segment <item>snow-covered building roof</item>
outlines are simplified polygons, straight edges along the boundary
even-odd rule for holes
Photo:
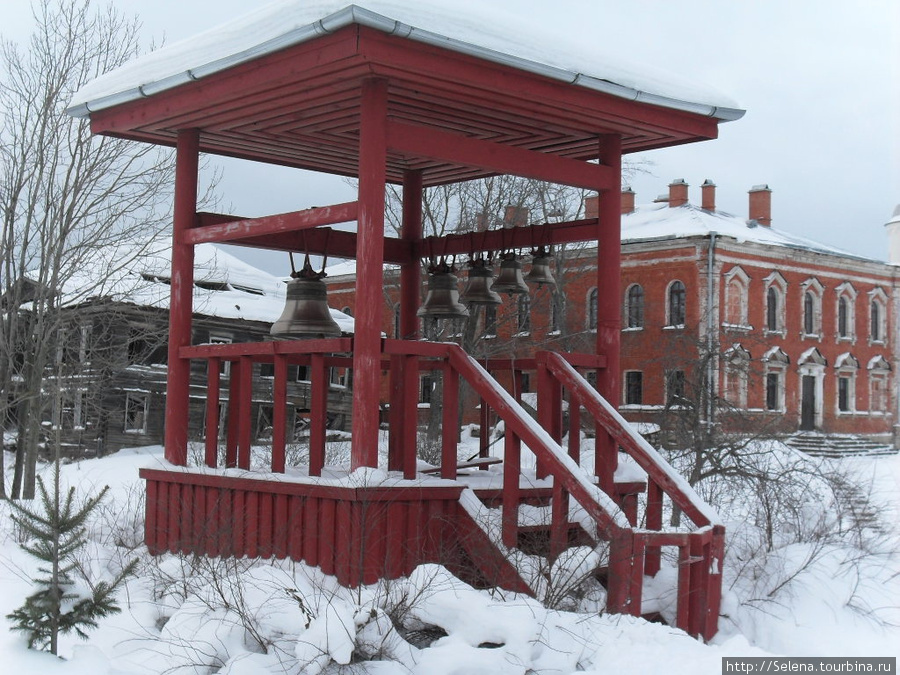
[[[671,207],[665,202],[636,206],[634,212],[622,216],[622,243],[667,239],[715,235],[722,237],[729,237],[740,243],[751,243],[805,250],[858,259],[864,258],[844,250],[789,233],[774,227],[758,225],[752,221],[720,211],[710,211],[691,204]]]
[[[214,244],[203,243],[195,247],[193,302],[194,313],[213,317],[273,323],[280,317],[285,307],[286,285],[282,279],[250,265]],[[133,246],[124,245],[99,251],[93,264],[83,266],[63,284],[62,305],[74,305],[99,297],[140,306],[168,309],[170,300],[171,247],[167,243],[148,246],[137,255]],[[331,314],[344,333],[353,333],[353,318],[333,308]]]
[[[671,74],[624,64],[619,57],[601,53],[595,45],[577,46],[570,37],[548,35],[548,26],[537,26],[484,3],[468,3],[451,7],[433,0],[418,0],[414,3],[385,0],[358,0],[357,4],[347,4],[347,0],[281,0],[183,41],[173,43],[87,83],[70,100],[69,113],[79,116],[164,91],[358,23],[390,35],[437,46],[619,97],[708,116],[724,121],[739,119],[744,113],[732,99],[712,89]]]

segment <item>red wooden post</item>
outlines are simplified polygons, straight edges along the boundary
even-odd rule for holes
[[[691,557],[689,544],[679,546],[678,573],[676,620],[676,627],[688,632],[690,627],[690,609],[691,581]]]
[[[724,556],[725,528],[720,525],[714,525],[709,550],[710,559],[706,562],[710,566],[708,582],[707,605],[706,609],[705,624],[702,634],[703,638],[708,641],[715,635],[718,629],[718,618],[721,605],[722,587],[722,567]]]
[[[388,456],[388,471],[402,471],[406,421],[406,414],[409,412],[404,405],[404,367],[406,360],[404,356],[395,354],[390,357],[389,381],[390,385],[390,422]]]
[[[630,613],[633,557],[634,553],[634,533],[630,530],[619,530],[613,534],[610,543],[608,569],[608,582],[607,611],[614,613]]]
[[[646,529],[658,531],[662,529],[663,507],[663,489],[654,481],[648,478],[647,490]],[[660,571],[661,551],[660,545],[647,545],[645,559],[645,571],[648,576],[654,576]]]
[[[357,259],[355,295],[356,305],[353,363],[354,373],[351,469],[365,466],[376,467],[378,458],[379,394],[381,371],[380,361],[381,343],[381,313],[383,302],[383,264],[386,157],[387,85],[385,80],[370,79],[362,83],[360,111],[359,165]]]
[[[448,361],[444,363],[442,375],[443,379],[442,440],[441,473],[442,478],[456,479],[456,470],[459,429],[458,420],[459,377]]]
[[[413,255],[410,260],[400,265],[400,334],[396,337],[406,340],[417,340],[419,322],[416,314],[419,303],[421,279],[421,264],[418,255]],[[421,240],[423,233],[422,208],[423,184],[421,171],[408,170],[404,172],[403,181],[402,226],[401,239],[414,245]]]
[[[250,469],[250,454],[253,428],[251,416],[252,388],[252,360],[246,356],[242,356],[236,364],[241,384],[240,389],[240,397],[238,403],[238,467],[244,469]]]
[[[272,437],[272,472],[283,473],[285,469],[286,421],[287,403],[287,360],[284,355],[276,354],[274,358],[274,363]]]
[[[562,389],[560,384],[549,372],[544,363],[539,363],[537,367],[538,393],[538,420],[541,425],[557,443],[561,443],[562,433]],[[536,467],[536,478],[545,478],[548,474],[548,470],[544,463],[538,460]]]
[[[182,129],[177,134],[170,304],[167,385],[165,423],[165,458],[176,465],[187,465],[190,374],[190,360],[181,358],[179,351],[181,347],[190,346],[192,339],[193,271],[194,255],[193,245],[183,243],[183,236],[194,224],[196,213],[199,160],[199,129]]]
[[[710,544],[703,541],[701,534],[693,533],[689,536],[690,542],[689,546],[692,563],[690,567],[690,616],[688,624],[688,632],[694,636],[701,636],[706,629],[707,611],[708,607],[707,602],[709,586],[710,558]]]
[[[502,510],[502,542],[508,548],[513,548],[517,546],[518,540],[518,519],[520,468],[520,462],[521,440],[507,427],[504,439],[504,448]]]
[[[216,358],[210,358],[207,363],[207,387],[205,443],[205,465],[212,468],[217,467],[218,445],[218,433],[220,421],[219,417],[220,361]]]
[[[598,355],[606,355],[607,367],[597,372],[598,392],[616,408],[620,403],[620,350],[621,316],[620,268],[621,264],[621,136],[609,134],[601,136],[599,148],[600,163],[613,169],[612,185],[606,184],[600,194],[597,239],[597,337],[596,348]],[[618,461],[616,444],[607,433],[598,428],[596,436],[596,450],[597,470],[601,488],[613,495],[613,477]]]
[[[309,476],[320,476],[325,460],[326,426],[327,418],[327,401],[329,386],[325,364],[324,354],[312,354],[311,359],[310,426],[309,451],[310,461]]]
[[[240,416],[241,381],[239,368],[231,367],[229,374],[229,390],[228,413],[226,439],[226,468],[233,468],[237,466],[238,443]]]
[[[567,548],[569,531],[569,495],[558,478],[554,478],[553,485],[551,507],[550,546],[549,557],[552,562],[561,552]]]
[[[407,356],[403,368],[404,398],[401,404],[405,410],[404,425],[402,432],[403,441],[401,443],[403,450],[402,456],[404,477],[410,479],[415,477],[417,469],[417,451],[419,375],[419,362],[417,356]]]
[[[630,587],[629,594],[630,600],[628,608],[630,614],[634,616],[641,616],[642,588],[644,572],[645,539],[639,534],[635,533],[633,539],[633,552],[632,557]]]

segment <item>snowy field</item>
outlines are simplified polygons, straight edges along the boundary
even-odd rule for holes
[[[104,619],[86,643],[68,635],[60,641],[64,660],[26,649],[22,635],[0,629],[1,672],[17,675],[73,674],[220,673],[243,675],[254,673],[486,674],[649,673],[685,674],[720,673],[723,656],[900,656],[900,581],[896,539],[900,496],[900,456],[839,460],[870,485],[872,502],[878,505],[882,523],[863,538],[868,544],[811,551],[810,544],[786,543],[761,557],[732,543],[726,556],[725,591],[719,635],[707,646],[666,625],[597,612],[586,598],[575,611],[546,608],[526,596],[474,590],[436,566],[420,566],[411,577],[348,592],[313,568],[285,562],[193,559],[167,555],[152,559],[142,546],[142,484],[137,477],[138,468],[163,465],[161,447],[125,450],[109,457],[65,465],[63,479],[87,495],[109,484],[111,490],[90,530],[90,545],[83,562],[96,579],[112,573],[131,558],[141,558],[140,570],[120,595],[121,614]],[[20,606],[31,590],[30,579],[37,574],[36,563],[17,546],[17,535],[5,503],[0,503],[0,617]],[[747,524],[726,519],[729,533],[744,533]],[[664,572],[647,586],[665,582]]]

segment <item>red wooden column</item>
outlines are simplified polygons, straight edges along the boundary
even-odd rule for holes
[[[417,419],[418,359],[414,357],[396,355],[391,357],[391,399],[390,406],[391,422],[388,470],[403,470],[407,478],[414,478]],[[400,266],[400,292],[399,339],[415,341],[418,337],[418,319],[416,314],[419,302],[421,264],[416,254]],[[414,245],[422,239],[422,206],[423,188],[421,171],[406,171],[404,175],[402,224],[401,239]]]
[[[356,309],[353,362],[354,376],[351,469],[365,466],[376,467],[378,455],[379,393],[381,370],[380,360],[381,342],[381,312],[383,301],[383,265],[386,164],[387,82],[383,80],[369,79],[362,84],[359,150],[358,226],[357,247]]]
[[[190,359],[180,358],[179,349],[192,343],[192,313],[194,250],[193,245],[183,243],[183,234],[194,225],[196,214],[199,159],[199,130],[194,129],[179,130],[177,137],[173,229],[167,387],[165,421],[165,458],[176,465],[187,465],[187,451],[189,411]]]
[[[607,185],[600,193],[599,203],[597,279],[597,353],[606,356],[607,367],[598,371],[598,391],[613,407],[618,407],[620,400],[620,378],[621,294],[620,270],[621,266],[621,137],[609,134],[601,136],[599,151],[600,163],[613,169],[612,185]],[[612,482],[618,459],[616,444],[610,436],[598,429],[596,440],[596,460],[595,473],[600,479],[600,485],[608,494],[612,494]]]

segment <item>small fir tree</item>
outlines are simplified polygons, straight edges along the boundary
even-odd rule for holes
[[[82,640],[87,638],[87,629],[96,628],[98,619],[121,611],[115,600],[115,592],[127,576],[133,574],[138,560],[132,560],[112,581],[93,584],[85,578],[90,592],[76,592],[73,574],[79,567],[77,554],[86,544],[86,522],[93,511],[106,495],[108,485],[97,495],[88,499],[81,504],[76,503],[74,486],[63,497],[60,487],[58,462],[56,462],[52,493],[48,491],[42,479],[37,477],[40,504],[30,509],[11,501],[13,519],[23,530],[29,538],[20,548],[46,564],[38,569],[44,576],[34,579],[37,591],[26,599],[24,604],[6,617],[14,622],[12,629],[26,634],[29,648],[44,650],[58,655],[58,636],[74,631]]]

